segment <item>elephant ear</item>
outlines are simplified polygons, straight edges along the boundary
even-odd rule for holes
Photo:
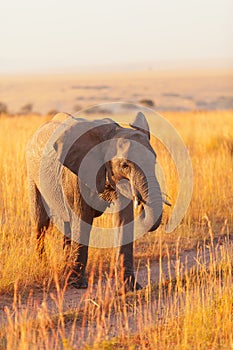
[[[73,125],[66,129],[62,135],[58,138],[54,144],[54,148],[61,163],[79,177],[80,180],[92,190],[101,193],[104,191],[106,180],[106,171],[104,163],[104,152],[102,152],[101,145],[104,140],[103,137],[113,130],[115,124],[112,120],[92,121],[87,121],[83,119],[79,120]]]
[[[136,117],[133,122],[129,124],[129,125],[135,129],[136,129],[144,133],[148,138],[150,141],[150,132],[149,125],[144,114],[142,112],[138,112],[138,115],[137,113]]]

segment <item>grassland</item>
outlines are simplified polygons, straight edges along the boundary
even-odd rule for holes
[[[194,175],[194,184],[192,201],[184,219],[177,229],[169,235],[164,234],[164,225],[154,233],[146,235],[135,243],[136,266],[143,267],[150,278],[153,263],[157,261],[161,269],[154,283],[148,277],[149,285],[139,294],[117,295],[112,283],[112,277],[115,272],[112,250],[99,250],[91,249],[88,270],[91,277],[90,288],[85,294],[78,294],[77,307],[67,307],[66,300],[68,288],[65,281],[64,268],[64,254],[62,250],[62,237],[55,229],[47,236],[46,243],[48,260],[43,262],[39,260],[35,250],[35,237],[31,234],[25,158],[25,147],[30,136],[49,117],[32,115],[16,117],[0,116],[0,123],[0,279],[0,349],[78,349],[85,346],[100,349],[116,349],[120,348],[137,349],[233,349],[233,291],[232,276],[233,256],[231,236],[233,232],[233,111],[226,111],[200,112],[168,112],[163,114],[175,127],[182,137],[189,150],[193,165]],[[174,204],[178,191],[177,178],[173,162],[164,146],[155,141],[155,146],[159,161],[165,174],[168,193]],[[190,270],[189,264],[180,264],[179,255],[185,250],[192,251],[196,249],[196,266]],[[164,260],[170,268],[175,255],[175,275],[165,276],[162,270]],[[200,248],[196,248],[198,241],[201,247],[206,247],[209,255],[208,263]],[[163,219],[165,223],[172,209],[167,209]],[[109,217],[104,217],[105,224],[108,225]],[[113,332],[111,328],[116,328],[118,332]],[[115,282],[118,283],[116,272]]]

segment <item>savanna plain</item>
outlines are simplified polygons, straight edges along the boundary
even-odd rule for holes
[[[173,207],[164,207],[163,223],[157,231],[145,235],[135,242],[135,270],[139,281],[145,288],[138,292],[122,293],[120,286],[120,270],[117,266],[114,249],[100,249],[90,248],[88,266],[89,286],[87,290],[78,290],[68,285],[66,276],[65,255],[62,248],[63,237],[55,228],[51,228],[46,237],[46,259],[40,260],[36,251],[36,240],[31,229],[25,156],[26,145],[30,137],[38,127],[51,118],[51,113],[38,114],[33,112],[17,115],[10,113],[0,115],[0,306],[0,349],[173,349],[233,349],[233,195],[233,110],[208,110],[192,109],[185,111],[163,111],[163,115],[176,129],[181,136],[189,152],[193,167],[194,178],[192,200],[183,220],[172,233],[165,233],[165,226],[172,211],[179,191],[178,177],[175,165],[166,148],[156,138],[152,138],[152,144],[156,151],[158,159],[166,180],[166,192]],[[111,225],[112,218],[109,214],[97,219],[95,225]],[[115,115],[108,115],[114,119]]]

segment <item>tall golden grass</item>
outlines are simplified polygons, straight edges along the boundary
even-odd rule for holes
[[[34,116],[9,117],[3,115],[0,120],[0,299],[14,295],[12,303],[8,302],[5,310],[0,310],[2,319],[0,330],[0,349],[51,349],[56,348],[75,349],[91,343],[91,347],[107,349],[115,348],[188,349],[233,349],[232,329],[233,325],[232,318],[233,289],[232,284],[232,244],[228,241],[233,225],[233,127],[232,123],[233,111],[208,112],[165,113],[165,117],[174,125],[182,137],[189,150],[193,165],[194,175],[194,187],[191,205],[183,221],[173,233],[168,235],[163,233],[163,226],[154,233],[146,235],[135,243],[136,267],[140,263],[146,266],[150,275],[149,261],[167,256],[170,263],[170,255],[194,247],[198,240],[210,239],[210,265],[197,258],[197,268],[190,272],[187,265],[182,274],[177,260],[176,278],[163,279],[161,274],[158,285],[148,284],[147,288],[141,293],[115,297],[115,286],[112,288],[110,276],[114,274],[114,263],[112,259],[112,250],[103,250],[90,249],[89,274],[93,275],[96,263],[107,271],[104,286],[101,280],[102,270],[98,273],[99,279],[80,303],[80,308],[64,313],[64,291],[66,287],[64,272],[65,261],[62,246],[62,237],[55,229],[47,235],[46,246],[48,261],[40,262],[35,249],[35,238],[31,232],[25,158],[25,152],[27,141],[36,129],[49,118]],[[174,164],[164,147],[156,141],[155,145],[159,161],[165,174],[168,193],[174,203],[177,196],[178,187]],[[29,297],[27,304],[22,306],[22,298],[32,289],[47,291],[51,289],[56,312],[52,312],[45,301],[40,305],[33,304],[33,296]],[[228,236],[221,248],[215,249],[213,244],[215,236]],[[108,334],[111,334],[111,325],[118,328],[118,338],[108,339]],[[132,319],[136,320],[135,334],[130,333]],[[166,209],[164,217],[165,222],[172,209]],[[100,220],[96,224],[108,223],[109,217]],[[93,287],[96,294],[93,298]]]

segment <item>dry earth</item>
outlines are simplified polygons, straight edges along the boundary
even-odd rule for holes
[[[162,299],[158,292],[159,284],[161,282],[165,283],[171,281],[175,281],[178,275],[182,280],[182,276],[193,269],[198,269],[201,265],[205,265],[207,269],[210,262],[216,262],[220,259],[221,251],[224,246],[232,247],[233,243],[233,235],[229,236],[224,235],[214,239],[214,241],[203,242],[193,249],[184,251],[176,255],[169,258],[164,258],[159,261],[149,261],[149,271],[148,266],[139,268],[137,272],[137,280],[144,286],[148,285],[148,277],[150,281],[151,297],[149,303],[145,301],[145,298],[141,298],[142,302],[139,306],[140,312],[145,315],[147,326],[154,323],[156,319],[162,319],[168,300]],[[77,289],[71,286],[65,288],[62,310],[65,316],[65,321],[67,334],[71,333],[74,317],[78,315],[74,332],[74,338],[77,342],[79,348],[86,342],[91,343],[98,340],[96,336],[97,332],[97,325],[95,317],[91,321],[86,319],[85,311],[91,303],[97,310],[103,306],[98,305],[97,295],[99,286],[96,281],[91,287],[86,290]],[[111,338],[120,335],[122,331],[126,328],[130,333],[140,331],[140,327],[145,327],[145,324],[141,324],[135,316],[135,310],[129,307],[127,311],[127,320],[122,320],[122,311],[117,312],[110,309],[107,310],[102,321],[102,333],[100,333],[98,322],[98,336],[101,337]],[[54,298],[57,294],[57,290],[53,288],[46,292],[39,290],[30,291],[30,295],[25,295],[21,297],[20,308],[22,310],[31,307],[35,312],[44,307],[46,301],[46,307],[51,317],[56,317],[59,311]],[[13,296],[1,295],[0,300],[0,318],[4,323],[6,306],[12,310]],[[109,297],[109,303],[111,303],[111,299],[122,298],[122,295],[116,294],[116,290],[113,278],[110,282],[113,293]],[[128,297],[128,306],[136,301],[137,297],[135,293],[127,293],[125,301]],[[104,291],[109,281],[103,278],[101,286],[104,296]],[[143,293],[138,291],[137,295]]]

